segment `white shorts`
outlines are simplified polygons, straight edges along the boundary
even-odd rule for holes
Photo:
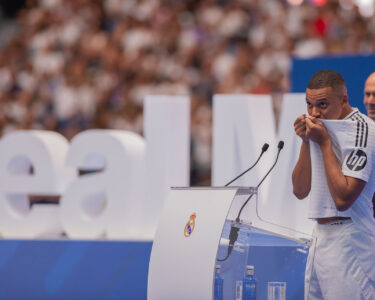
[[[331,300],[375,300],[375,237],[365,232],[359,230],[355,224],[350,220],[346,220],[339,222],[332,222],[324,225],[316,224],[314,231],[314,240],[309,252],[306,268],[305,279],[305,300],[314,300],[318,299]]]

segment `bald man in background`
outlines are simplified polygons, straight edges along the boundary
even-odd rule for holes
[[[368,117],[375,121],[375,72],[372,72],[374,73],[370,74],[365,83],[364,92],[364,103],[367,111]],[[375,193],[372,200],[374,209],[374,218],[375,216]]]
[[[364,103],[367,111],[368,117],[375,121],[375,72],[371,74],[370,74],[365,83],[364,92]]]

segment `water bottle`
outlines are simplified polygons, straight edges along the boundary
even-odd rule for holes
[[[214,300],[223,300],[223,280],[221,276],[220,275],[220,271],[221,267],[220,265],[216,265],[215,271],[215,275],[214,292]]]
[[[246,273],[244,278],[243,281],[242,296],[242,300],[256,300],[256,281],[254,277],[254,266],[248,265],[247,265],[246,269]]]

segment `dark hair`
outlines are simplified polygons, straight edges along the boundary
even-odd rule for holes
[[[320,70],[314,74],[308,83],[307,88],[310,89],[319,89],[323,88],[330,87],[334,90],[337,90],[337,88],[346,88],[346,84],[344,79],[341,74],[335,71],[329,70]]]

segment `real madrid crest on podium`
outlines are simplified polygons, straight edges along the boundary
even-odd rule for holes
[[[195,225],[196,214],[194,212],[190,217],[190,218],[187,223],[185,227],[184,232],[185,237],[189,237],[192,233],[194,231]]]

